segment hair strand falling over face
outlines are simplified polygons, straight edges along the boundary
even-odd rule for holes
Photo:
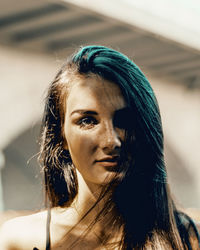
[[[159,109],[155,95],[147,79],[137,65],[127,57],[121,53],[112,49],[102,46],[87,46],[82,48],[67,61],[57,75],[51,85],[47,95],[42,128],[42,135],[40,161],[44,172],[46,195],[52,207],[61,206],[65,207],[70,206],[77,194],[78,190],[78,185],[76,171],[71,159],[69,152],[65,146],[65,139],[63,135],[64,117],[66,107],[65,101],[70,91],[71,86],[80,78],[87,78],[96,76],[109,81],[119,86],[129,110],[129,119],[126,130],[126,138],[122,152],[122,160],[120,170],[115,179],[110,182],[103,191],[97,203],[103,198],[107,197],[107,201],[103,209],[91,225],[91,229],[96,222],[102,219],[108,212],[113,211],[109,223],[115,226],[120,224],[120,230],[122,229],[121,239],[119,245],[119,249],[175,249],[179,250],[188,249],[193,249],[190,239],[190,232],[194,231],[196,236],[196,242],[199,236],[191,219],[177,210],[170,193],[168,183],[163,153],[163,136],[161,120]]]

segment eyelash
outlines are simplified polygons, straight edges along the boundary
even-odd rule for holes
[[[128,119],[130,116],[128,114],[124,113],[120,114],[121,113],[114,115],[113,119],[113,123],[114,127],[121,129],[128,129],[133,127],[133,123],[132,119]],[[98,124],[98,120],[94,117],[89,115],[90,116],[84,116],[79,119],[78,120],[76,124],[82,128],[89,128],[89,129],[94,127],[94,125]]]
[[[81,127],[90,127],[88,128],[95,126],[93,125],[97,124],[97,120],[93,117],[87,116],[89,117],[85,117],[81,118],[78,122],[78,125]]]

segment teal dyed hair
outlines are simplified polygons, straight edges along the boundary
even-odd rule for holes
[[[123,177],[113,192],[111,200],[118,212],[121,220],[124,226],[121,249],[146,248],[147,241],[154,242],[155,234],[165,238],[162,242],[168,242],[173,249],[185,249],[186,245],[190,249],[192,249],[189,240],[189,235],[181,219],[182,214],[177,211],[169,191],[166,172],[163,155],[163,136],[161,120],[159,109],[156,98],[150,84],[145,76],[136,64],[127,57],[121,53],[112,49],[102,46],[87,46],[82,48],[67,61],[59,72],[51,85],[47,96],[43,122],[43,140],[41,146],[41,163],[44,168],[46,193],[52,207],[57,206],[70,206],[77,193],[77,182],[75,169],[71,161],[69,153],[63,147],[64,140],[62,130],[64,122],[64,100],[66,97],[73,79],[77,77],[91,77],[95,75],[107,80],[111,81],[119,86],[130,110],[130,125],[126,132],[126,139],[123,152],[122,172],[124,171]],[[195,227],[189,218],[187,223],[191,223],[195,232]],[[127,159],[127,155],[131,155],[131,160]]]
[[[100,46],[89,46],[85,47],[81,50],[74,56],[73,61],[78,67],[79,73],[82,74],[93,73],[100,76],[104,79],[109,80],[119,85],[128,104],[135,109],[137,119],[138,118],[137,114],[140,113],[139,119],[141,119],[140,124],[148,134],[146,139],[152,143],[152,140],[158,147],[162,146],[163,138],[161,122],[159,110],[156,98],[150,84],[145,76],[136,64],[127,57],[121,53],[117,51],[104,47]]]

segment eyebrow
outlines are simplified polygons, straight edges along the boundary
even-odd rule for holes
[[[77,109],[79,110],[75,110],[70,114],[71,116],[76,113],[83,115],[97,115],[99,114],[95,111],[89,110]],[[124,108],[116,110],[115,113],[118,113],[125,112],[129,111],[129,109],[126,105]]]
[[[77,113],[83,115],[97,115],[97,112],[95,111],[86,110],[78,109],[80,110],[75,110],[71,113],[71,117],[74,113]]]
[[[115,113],[129,113],[130,112],[130,108],[127,106],[126,106],[123,108],[115,111]]]

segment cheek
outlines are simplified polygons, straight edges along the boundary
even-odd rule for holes
[[[126,134],[125,129],[122,129],[116,128],[116,131],[121,141],[124,142],[125,138],[125,132]]]
[[[78,161],[84,160],[85,161],[89,159],[95,151],[97,147],[97,143],[94,136],[91,135],[91,133],[85,133],[75,129],[67,132],[69,132],[70,133],[66,133],[66,139],[69,151],[72,158],[72,160],[74,163]]]

